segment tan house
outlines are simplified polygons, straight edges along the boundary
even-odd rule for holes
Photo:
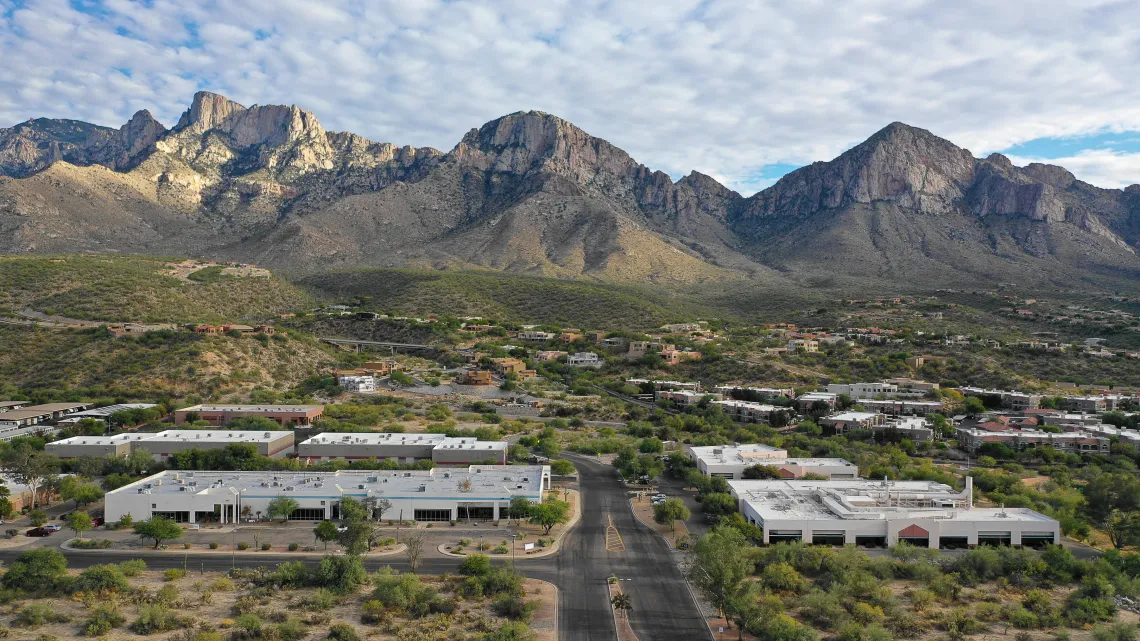
[[[491,372],[483,370],[477,370],[473,369],[464,371],[457,377],[456,382],[462,385],[492,385],[493,383]]]

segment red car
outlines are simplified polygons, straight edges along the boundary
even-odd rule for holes
[[[33,537],[41,537],[50,536],[54,532],[42,527],[37,527],[26,532],[24,536]]]

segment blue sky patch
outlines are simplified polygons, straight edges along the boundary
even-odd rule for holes
[[[1140,132],[1133,131],[1105,132],[1084,136],[1041,138],[1027,141],[1004,149],[1000,153],[1015,156],[1035,158],[1063,158],[1075,155],[1082,151],[1096,149],[1135,153],[1140,151]]]

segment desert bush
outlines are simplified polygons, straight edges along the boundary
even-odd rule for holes
[[[50,623],[57,623],[69,621],[69,616],[56,612],[49,604],[43,603],[32,603],[21,608],[12,621],[13,625],[24,627],[36,627]]]
[[[84,625],[84,633],[88,636],[95,637],[104,635],[108,633],[113,629],[122,626],[125,622],[125,618],[114,605],[101,604],[91,611]]]

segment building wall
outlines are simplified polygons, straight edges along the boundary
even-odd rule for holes
[[[124,440],[116,443],[104,444],[82,444],[74,443],[70,444],[48,443],[45,447],[46,452],[62,458],[77,458],[85,456],[101,457],[106,456],[125,457],[130,453],[132,446],[131,441]]]
[[[235,441],[225,441],[209,440],[204,438],[200,440],[164,440],[158,441],[146,440],[132,441],[134,450],[145,450],[151,453],[156,460],[165,459],[175,452],[194,449],[204,450],[223,449],[228,445],[235,443]],[[268,441],[254,442],[260,455],[277,458],[283,458],[294,452],[294,436],[291,432]]]
[[[741,501],[741,512],[746,521],[762,527],[764,532],[764,543],[770,543],[770,535],[774,532],[800,532],[803,543],[812,543],[814,533],[843,532],[844,544],[856,544],[857,537],[885,537],[888,547],[898,544],[900,532],[912,526],[916,526],[928,532],[928,547],[938,549],[942,538],[965,538],[968,545],[973,546],[979,544],[979,535],[1008,532],[1011,545],[1022,545],[1022,534],[1048,533],[1052,535],[1054,544],[1060,541],[1059,523],[1055,521],[1025,521],[996,519],[989,521],[906,518],[875,520],[812,519],[808,520],[784,519],[764,521],[748,503]]]

